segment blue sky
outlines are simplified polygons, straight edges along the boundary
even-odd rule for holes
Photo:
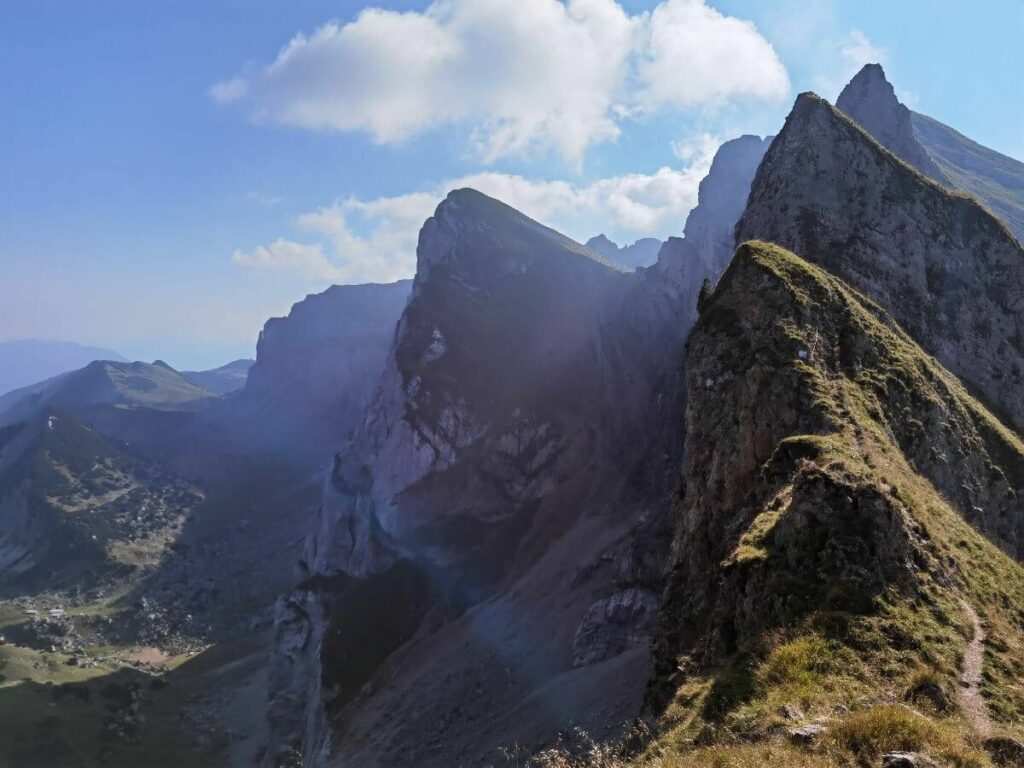
[[[182,0],[62,2],[0,0],[0,336],[66,339],[114,348],[134,359],[164,358],[178,367],[203,367],[252,354],[261,322],[332,282],[388,280],[412,273],[415,230],[450,184],[472,183],[580,239],[603,230],[620,241],[679,233],[717,143],[742,133],[774,133],[800,90],[815,90],[831,100],[861,64],[880,59],[901,100],[997,150],[1024,159],[1024,4],[1019,0],[814,2],[573,0],[567,5],[541,0],[444,0],[443,4],[387,2],[360,16],[366,3]]]

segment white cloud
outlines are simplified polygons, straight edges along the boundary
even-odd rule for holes
[[[841,40],[836,37],[826,38],[830,41],[828,49],[831,54],[831,64],[825,68],[827,72],[818,74],[814,80],[816,89],[821,93],[835,98],[865,64],[873,63],[886,64],[889,58],[885,50],[873,44],[863,32],[857,29],[850,29]]]
[[[643,110],[652,111],[667,107],[714,106],[736,96],[745,96],[774,100],[784,98],[790,89],[786,71],[770,43],[763,38],[751,22],[723,15],[700,0],[668,0],[655,8],[643,30],[638,73],[642,88],[638,96],[638,105]]]
[[[577,164],[589,146],[618,137],[622,119],[668,108],[713,107],[739,96],[781,100],[790,88],[785,70],[772,48],[751,23],[720,14],[700,0],[665,0],[651,12],[631,16],[614,0],[518,0],[512,14],[507,0],[435,0],[425,11],[400,13],[370,8],[348,23],[329,22],[310,35],[296,35],[271,63],[214,86],[210,94],[221,103],[241,103],[255,119],[321,131],[364,132],[380,143],[396,142],[440,126],[455,125],[468,129],[477,152],[487,161],[532,150],[551,150]]]
[[[920,101],[920,97],[918,93],[910,90],[902,90],[899,95],[899,98],[901,102],[910,108],[916,109],[919,105]]]
[[[841,56],[855,72],[868,63],[884,63],[887,57],[884,51],[876,46],[860,30],[852,29],[844,41],[840,50]]]
[[[231,258],[235,264],[253,270],[266,270],[285,269],[299,271],[315,279],[332,282],[343,278],[345,272],[330,262],[324,254],[320,244],[304,244],[279,238],[266,246],[260,246],[249,252],[235,250]]]
[[[249,252],[236,251],[231,260],[248,269],[289,269],[321,282],[389,281],[411,276],[415,270],[415,252],[419,229],[448,190],[469,186],[500,200],[578,240],[603,232],[622,243],[644,236],[664,237],[681,231],[688,211],[695,205],[699,183],[707,173],[719,142],[705,133],[692,142],[674,144],[674,148],[688,164],[682,169],[662,168],[650,174],[632,174],[601,179],[587,185],[576,185],[563,180],[534,180],[502,173],[480,173],[449,180],[429,190],[367,200],[350,197],[297,217],[295,224],[303,233],[323,238],[323,243],[306,244],[280,239]]]

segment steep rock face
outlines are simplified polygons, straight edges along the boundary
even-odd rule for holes
[[[925,175],[940,183],[950,183],[916,136],[910,110],[897,99],[893,86],[889,83],[881,66],[877,64],[869,64],[864,66],[843,90],[836,101],[836,107],[857,123],[887,149]]]
[[[653,269],[627,274],[589,250],[471,189],[451,193],[420,232],[417,276],[378,390],[349,447],[337,456],[303,562],[309,577],[294,602],[318,601],[326,624],[337,624],[337,633],[314,626],[307,635],[337,638],[341,646],[325,646],[307,672],[329,682],[303,703],[303,716],[274,721],[274,743],[298,745],[311,761],[328,741],[341,762],[405,765],[414,753],[421,766],[493,760],[501,743],[552,738],[568,712],[604,729],[636,714],[668,537],[665,500],[674,486],[680,440],[666,428],[681,412],[679,360],[688,323],[681,313],[677,284]],[[356,629],[346,615],[368,592],[396,607],[381,635],[393,638],[364,674],[352,675],[346,664]],[[559,677],[561,704],[525,718],[516,714],[532,698],[552,696],[546,681]],[[468,705],[482,695],[488,701],[482,721],[468,716]],[[297,731],[295,722],[325,722],[331,727],[315,734]],[[432,590],[410,596],[405,571]],[[301,654],[280,653],[282,666],[299,667]],[[594,695],[602,680],[610,680],[605,697]],[[614,658],[598,670],[575,668]],[[424,739],[434,739],[430,754],[419,752]],[[314,690],[300,681],[295,690]]]
[[[307,441],[310,450],[336,445],[353,431],[373,394],[392,340],[396,323],[409,296],[411,280],[388,284],[335,286],[295,304],[287,317],[270,319],[263,328],[257,346],[257,359],[249,371],[244,389],[224,407],[233,423],[253,421],[262,435],[270,434],[285,442]]]
[[[589,239],[585,244],[587,248],[627,268],[649,267],[656,262],[658,253],[663,243],[655,238],[642,238],[629,245],[621,247],[604,235],[600,234]]]
[[[696,299],[705,278],[714,283],[726,268],[735,248],[734,236],[735,224],[744,210],[754,175],[771,141],[771,137],[763,138],[747,135],[726,142],[718,149],[708,174],[700,183],[697,206],[688,214],[683,238],[669,238],[661,250],[657,267],[665,278],[677,282],[681,298],[686,303],[685,312],[692,322],[697,318]]]
[[[385,533],[418,546],[428,528],[441,535],[448,519],[472,518],[485,523],[501,519],[547,492],[569,445],[594,413],[596,402],[578,398],[580,377],[600,370],[596,330],[606,297],[625,276],[575,243],[531,221],[502,204],[466,189],[450,195],[423,227],[418,250],[417,276],[409,303],[402,316],[377,399],[369,409],[351,448],[337,461],[334,488],[358,497],[365,486],[371,494],[372,510],[357,510],[357,518],[378,520]],[[346,551],[346,544],[320,538],[308,564],[314,572],[329,574],[345,569],[326,559]],[[482,476],[457,471],[455,464],[466,453],[483,462]],[[331,520],[320,527],[325,534],[347,528]],[[446,504],[419,501],[439,493],[446,494]],[[460,544],[454,557],[466,555]]]
[[[836,103],[837,107],[892,153],[935,181],[968,192],[977,198],[1007,225],[1019,241],[1024,239],[1024,164],[980,145],[933,118],[908,110],[897,98],[881,67],[875,63],[865,66],[845,88]]]
[[[675,709],[673,717],[707,740],[721,728],[732,737],[763,738],[765,707],[757,697],[770,697],[778,681],[760,666],[771,663],[773,649],[806,647],[827,638],[841,663],[831,670],[823,661],[820,684],[831,674],[839,692],[849,685],[888,686],[875,680],[876,648],[887,652],[894,632],[909,632],[903,622],[914,621],[915,646],[885,674],[908,677],[923,653],[955,670],[963,639],[936,624],[933,615],[959,615],[958,599],[970,600],[993,619],[1004,639],[1019,631],[1005,609],[1024,573],[1018,562],[1024,557],[1024,443],[963,389],[961,383],[916,345],[883,310],[818,268],[775,246],[757,242],[741,245],[687,342],[686,377],[688,392],[683,500],[679,510],[671,573],[662,608],[651,702],[663,708],[683,685],[692,686],[671,706],[696,709],[692,719]],[[1000,686],[1010,684],[1012,662],[1022,651],[1012,639],[990,669]],[[739,692],[726,671],[716,681],[711,670],[740,664],[751,689]],[[706,699],[692,693],[703,683],[710,686]],[[992,578],[1005,583],[998,596],[991,591]],[[948,493],[956,485],[972,494]],[[801,661],[786,661],[785,674]]]
[[[891,154],[845,116],[814,95],[802,93],[756,174],[747,208],[735,229],[738,240],[759,238],[785,246],[837,275],[882,305],[926,349],[971,386],[1019,428],[1024,417],[1024,251],[1006,228],[971,198],[951,192],[928,180]]]

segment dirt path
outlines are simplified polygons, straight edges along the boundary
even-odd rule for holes
[[[976,733],[983,738],[991,737],[993,730],[993,724],[979,688],[982,677],[984,646],[985,635],[978,616],[972,606],[961,599],[961,607],[972,629],[973,635],[965,649],[961,668],[958,694],[959,702]]]

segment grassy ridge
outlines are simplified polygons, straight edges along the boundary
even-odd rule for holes
[[[978,612],[987,635],[981,691],[996,735],[1024,738],[1024,567],[1005,553],[1017,545],[1001,518],[1023,514],[1018,493],[1024,482],[1024,444],[875,306],[826,272],[775,246],[750,242],[742,247],[704,310],[689,349],[715,356],[720,377],[692,391],[696,411],[736,401],[758,376],[797,388],[805,407],[792,424],[769,416],[773,404],[754,396],[752,424],[772,433],[775,447],[749,480],[750,490],[736,510],[710,510],[710,516],[735,514],[735,527],[727,524],[710,632],[728,637],[725,656],[704,653],[707,638],[680,649],[675,658],[674,692],[660,719],[657,737],[633,757],[596,745],[582,759],[556,750],[538,760],[548,766],[794,766],[877,765],[886,751],[921,751],[945,765],[993,766],[977,724],[957,703],[961,658],[974,630],[961,607],[964,600]],[[950,477],[1001,505],[1007,514],[967,521],[963,498],[941,494],[937,486],[956,488]],[[713,489],[715,460],[706,460],[701,475],[688,477],[687,503],[698,503]],[[791,729],[820,725],[824,730],[803,744],[794,743]],[[683,510],[683,519],[699,519],[699,510]],[[748,436],[738,427],[737,446]],[[719,450],[736,452],[727,441]]]

